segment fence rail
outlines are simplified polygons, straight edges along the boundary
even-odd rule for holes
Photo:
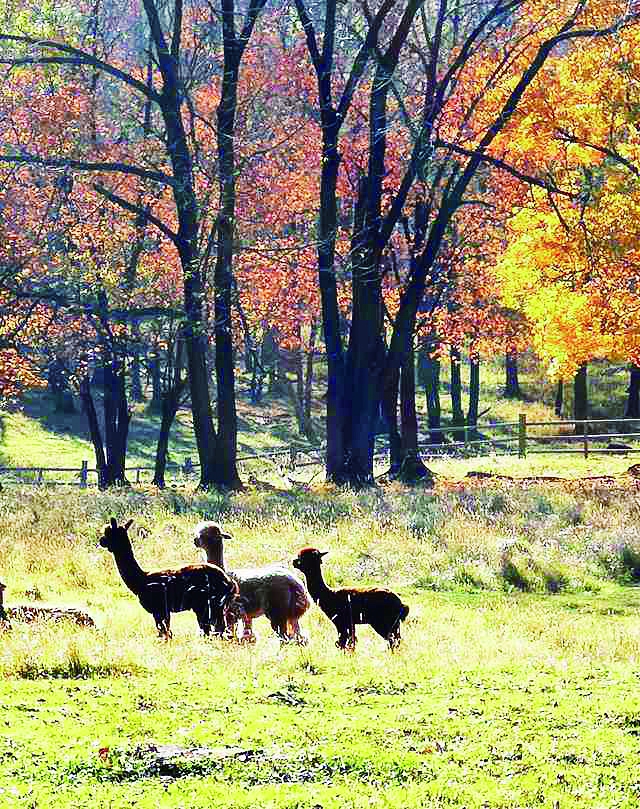
[[[454,440],[443,443],[419,442],[419,449],[425,458],[444,457],[462,452],[481,451],[488,449],[499,450],[504,454],[517,454],[521,459],[531,454],[582,454],[585,458],[590,454],[606,454],[617,455],[640,452],[640,419],[596,419],[528,422],[525,414],[520,414],[518,422],[508,422],[458,426],[443,426],[437,429],[440,434],[453,434]],[[85,459],[80,467],[0,466],[0,478],[13,475],[17,482],[53,485],[75,484],[86,488],[90,483],[90,475],[98,476],[99,470],[91,467]],[[315,447],[291,447],[264,451],[260,453],[240,455],[237,460],[240,465],[253,461],[275,464],[282,470],[286,469],[290,471],[311,466],[321,466],[324,462],[324,449]],[[167,463],[166,474],[180,476],[187,479],[199,469],[199,464],[186,457],[182,464]],[[141,483],[143,474],[156,471],[154,466],[125,467],[127,476],[135,476],[135,483]],[[576,431],[551,434],[534,434],[533,430],[541,428],[572,428]],[[616,432],[588,432],[596,425],[616,425]],[[45,473],[64,473],[72,477],[65,481],[45,479]],[[388,456],[388,447],[380,447],[375,454],[376,459],[383,460]],[[487,432],[505,431],[503,435],[482,438]],[[612,443],[614,439],[637,442],[636,446],[626,443]],[[624,431],[623,425],[636,426],[635,430]],[[580,442],[580,447],[562,445]],[[604,442],[609,442],[609,446],[599,446]],[[462,432],[462,440],[457,439]]]

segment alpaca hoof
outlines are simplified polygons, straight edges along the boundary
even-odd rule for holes
[[[241,644],[255,644],[257,640],[255,634],[251,632],[252,633],[245,633],[241,636],[240,641]]]

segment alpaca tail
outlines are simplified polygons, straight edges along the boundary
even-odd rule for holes
[[[304,586],[296,581],[294,585],[293,581],[290,587],[290,606],[291,614],[298,618],[304,614],[310,606],[310,599]]]
[[[302,634],[297,620],[306,612],[310,605],[310,599],[303,584],[295,580],[290,582],[289,589],[289,603],[287,621],[287,635],[289,639],[295,639],[300,643],[306,644],[306,638]]]
[[[404,621],[408,615],[409,613],[409,607],[403,603],[402,602],[401,607],[399,613],[399,621]]]

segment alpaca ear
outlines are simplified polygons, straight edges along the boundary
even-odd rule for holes
[[[319,556],[322,557],[326,556],[329,552],[327,551],[318,551]]]
[[[131,520],[130,518],[124,526],[124,530],[127,531],[133,522],[133,517]]]
[[[115,518],[116,517],[111,517],[110,522],[112,528],[115,529],[117,528],[117,522]]]

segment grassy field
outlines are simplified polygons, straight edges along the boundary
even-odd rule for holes
[[[640,650],[640,543],[637,532],[640,497],[632,479],[613,484],[521,485],[440,481],[434,492],[387,487],[358,495],[319,487],[312,491],[252,490],[232,497],[210,496],[181,490],[98,493],[90,490],[7,487],[0,501],[0,577],[8,584],[8,604],[40,598],[49,603],[84,605],[97,618],[96,630],[52,623],[18,624],[0,637],[0,805],[4,809],[254,807],[325,809],[332,807],[510,807],[635,807],[639,804]],[[308,647],[281,647],[263,618],[257,621],[258,644],[248,648],[199,637],[193,615],[176,615],[171,643],[157,641],[152,621],[122,584],[110,554],[96,545],[101,527],[110,516],[133,517],[132,540],[141,563],[149,569],[198,559],[190,536],[193,525],[203,517],[222,521],[235,537],[226,554],[234,566],[290,559],[302,545],[315,544],[331,551],[325,562],[329,582],[388,583],[412,606],[401,649],[393,655],[369,628],[360,628],[357,653],[347,656],[334,648],[335,630],[315,607],[303,619]]]
[[[235,496],[205,495],[180,484],[161,493],[143,487],[115,493],[7,484],[0,496],[0,580],[7,582],[7,604],[39,602],[86,607],[97,620],[95,630],[64,623],[17,623],[0,635],[0,808],[5,809],[196,809],[200,807],[296,809],[419,807],[481,809],[549,809],[637,807],[640,803],[640,589],[640,494],[635,479],[625,473],[635,456],[485,456],[429,459],[438,481],[433,492],[391,484],[358,495],[321,486],[321,469],[300,470],[302,485],[276,464],[242,465],[243,479],[254,473],[260,481]],[[257,621],[258,643],[247,648],[198,636],[194,615],[175,615],[171,643],[157,641],[152,621],[122,584],[110,554],[96,544],[103,525],[112,516],[135,519],[131,533],[136,553],[147,570],[198,560],[191,529],[201,518],[220,520],[235,536],[225,555],[234,567],[290,560],[300,547],[311,544],[330,550],[325,572],[332,585],[381,583],[393,587],[411,607],[400,650],[392,655],[368,627],[361,628],[355,655],[336,650],[334,628],[315,607],[301,621],[310,640],[307,648],[280,646],[264,618]],[[92,456],[83,415],[60,417],[44,394],[32,394],[17,411],[0,414],[0,464],[76,466]],[[498,364],[483,366],[482,421],[552,420],[553,386],[543,381],[535,363],[526,360],[520,370],[526,402],[501,399],[502,373]],[[240,454],[299,444],[289,401],[273,396],[257,407],[240,397]],[[592,366],[593,416],[621,414],[626,373],[603,364]],[[132,422],[129,465],[152,465],[159,420],[138,405]],[[189,412],[180,412],[170,449],[173,462],[195,456]],[[524,477],[557,474],[568,482],[516,482],[465,478],[470,470]],[[447,419],[447,371],[443,369],[443,405]],[[314,413],[320,429],[323,403],[317,398]],[[579,479],[613,474],[611,481]]]

